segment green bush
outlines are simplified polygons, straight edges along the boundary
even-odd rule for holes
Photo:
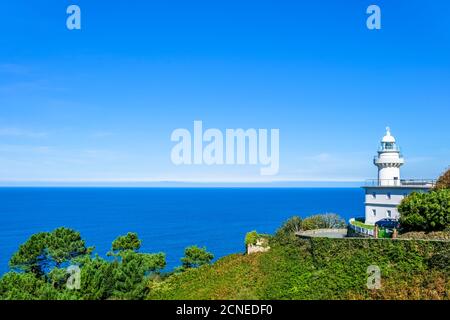
[[[113,241],[112,244],[112,252],[115,253],[120,252],[126,250],[131,250],[136,251],[140,249],[141,245],[141,241],[136,233],[132,233],[130,232],[123,236],[120,236]]]
[[[191,268],[196,268],[205,265],[210,264],[214,257],[213,253],[208,252],[205,247],[201,248],[197,246],[191,246],[186,248],[185,247],[184,256],[181,260],[183,264],[179,270],[184,271]]]
[[[91,253],[94,248],[88,248],[78,232],[68,228],[60,227],[51,232],[43,232],[32,235],[24,244],[20,245],[19,249],[10,259],[9,264],[12,269],[18,271],[31,272],[40,277],[45,275],[48,268],[58,267],[67,262],[71,262],[75,259]]]
[[[36,277],[33,273],[29,272],[25,273],[9,272],[0,277],[0,299],[5,300],[44,300],[69,299],[69,295],[65,295],[52,286],[53,285],[41,278]]]
[[[433,254],[428,260],[428,264],[430,268],[434,268],[439,270],[443,270],[447,271],[447,274],[450,270],[450,250],[448,247],[447,250]]]
[[[346,224],[345,221],[336,214],[329,213],[327,214],[322,214],[314,215],[304,219],[302,223],[302,229],[305,230],[321,229],[330,228],[345,228]]]
[[[275,240],[281,243],[282,242],[286,243],[296,241],[296,233],[297,233],[303,230],[309,230],[327,228],[345,228],[346,224],[344,220],[336,214],[330,213],[328,214],[319,214],[308,217],[302,220],[302,218],[298,216],[294,216],[285,221],[281,227],[277,230],[275,236]]]
[[[255,245],[257,243],[258,237],[258,233],[255,231],[250,231],[252,232],[248,232],[245,237],[245,244],[246,246],[251,245]]]
[[[398,208],[400,215],[399,221],[403,232],[414,231],[424,231],[428,232],[435,231],[441,231],[450,227],[450,189],[440,189],[425,193],[417,193],[415,192],[404,198]]]
[[[296,233],[302,230],[302,218],[298,216],[293,216],[284,222],[280,228],[276,231],[275,237],[278,242],[287,242],[291,241],[296,238]]]
[[[142,299],[150,293],[147,284],[151,275],[158,274],[166,265],[164,253],[151,254],[138,252],[141,243],[136,234],[132,233],[117,238],[112,244],[114,260],[109,262],[97,256],[92,259],[91,254],[92,248],[88,248],[78,232],[65,228],[59,228],[53,231],[35,234],[30,239],[20,246],[18,251],[11,257],[10,266],[14,270],[0,277],[0,299],[95,299]],[[65,267],[71,264],[80,265],[81,275],[80,289],[75,290],[66,289],[66,282],[69,276]]]

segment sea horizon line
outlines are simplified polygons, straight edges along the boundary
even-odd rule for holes
[[[321,188],[328,187],[333,188],[340,187],[344,188],[353,187],[361,187],[365,180],[311,180],[267,181],[256,182],[256,181],[167,181],[105,181],[101,180],[79,181],[66,181],[32,180],[30,181],[0,181],[0,188],[17,187],[79,187],[84,188],[95,187],[126,188],[124,187],[135,188],[300,188],[304,187],[308,188],[317,187]]]

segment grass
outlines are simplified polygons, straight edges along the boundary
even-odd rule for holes
[[[207,299],[237,299],[250,300],[259,298],[255,289],[261,287],[264,279],[264,274],[262,274],[258,265],[259,263],[260,253],[250,255],[238,254],[233,254],[220,259],[212,265],[206,265],[196,269],[191,269],[181,273],[171,275],[168,279],[161,281],[156,281],[150,282],[150,292],[149,299],[164,300],[184,299],[188,300]]]
[[[364,228],[370,230],[374,230],[374,225],[363,224],[365,223],[358,221],[354,220],[356,221],[352,221],[351,223],[356,226]]]

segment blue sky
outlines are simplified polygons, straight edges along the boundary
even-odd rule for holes
[[[0,184],[5,185],[28,182],[49,183],[108,181],[112,182],[173,180],[190,181],[357,181],[376,177],[376,168],[371,162],[386,126],[390,126],[402,149],[406,162],[401,172],[404,178],[434,178],[450,164],[450,3],[444,0],[428,1],[263,1],[171,1],[26,1],[18,0],[0,3]],[[259,166],[175,166],[170,160],[171,132],[177,128],[192,128],[194,120],[202,120],[205,128],[280,128],[280,170],[277,176],[260,177]],[[66,27],[66,7],[71,4],[79,4],[82,14],[82,30],[69,31]],[[382,29],[373,31],[366,29],[366,7],[372,3],[380,6],[382,14]]]

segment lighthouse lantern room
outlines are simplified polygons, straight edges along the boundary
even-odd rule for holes
[[[381,145],[377,155],[374,159],[374,163],[378,168],[378,182],[380,186],[400,186],[400,167],[404,164],[404,160],[400,153],[400,151],[396,144],[395,138],[391,134],[390,129],[391,128],[387,127],[385,136],[381,139]]]

